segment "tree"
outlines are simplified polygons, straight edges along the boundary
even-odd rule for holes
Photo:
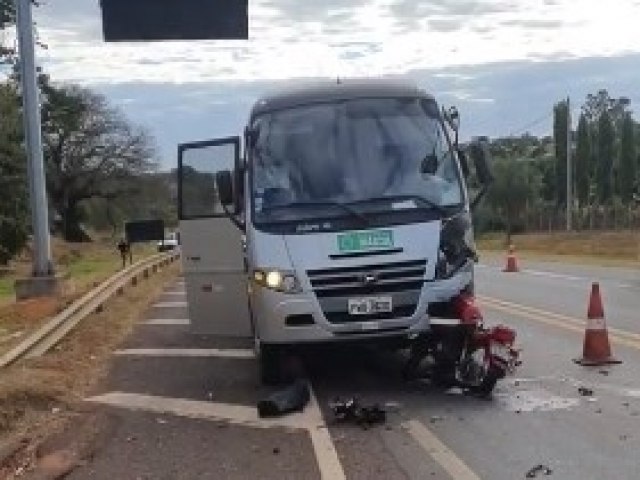
[[[580,205],[586,205],[589,201],[592,168],[591,163],[592,158],[590,136],[589,128],[586,116],[583,112],[580,116],[577,133],[577,143],[575,159],[575,176],[577,198]]]
[[[557,103],[554,107],[554,126],[553,128],[554,134],[556,165],[556,202],[559,207],[566,204],[567,159],[568,111],[568,105],[565,101]]]
[[[20,120],[19,101],[15,87],[9,83],[0,84],[0,264],[5,264],[24,247],[27,239],[28,227],[28,207],[24,152],[21,145],[22,139],[22,132]]]
[[[606,89],[601,89],[595,94],[588,94],[582,109],[583,113],[588,121],[596,125],[603,114],[607,113],[614,125],[619,125],[627,113],[627,110],[630,104],[630,100],[626,97],[612,98]]]
[[[610,200],[612,196],[612,177],[614,154],[615,133],[610,114],[606,111],[600,115],[598,123],[597,148],[597,174],[595,179],[598,198],[600,202],[604,203]]]
[[[501,215],[505,223],[508,240],[513,233],[519,220],[525,212],[527,205],[537,200],[540,187],[540,177],[526,160],[517,160],[504,158],[494,161],[494,170],[495,182],[491,185],[488,197],[488,204]]]
[[[13,48],[5,43],[2,34],[6,29],[14,24],[15,20],[15,13],[14,0],[0,0],[0,65],[9,62],[13,58],[15,51]]]
[[[15,0],[0,0],[0,65],[5,64],[16,64],[16,51],[13,46],[5,44],[1,35],[6,29],[15,25],[16,19]],[[32,3],[37,6],[38,4],[37,0],[32,0]]]
[[[151,173],[136,176],[126,180],[119,195],[109,195],[102,198],[95,198],[85,202],[84,207],[87,223],[97,230],[103,230],[110,229],[113,236],[121,229],[125,221],[135,219],[162,219],[167,227],[171,228],[177,225],[177,202],[173,180],[175,176],[170,173]]]
[[[92,198],[113,198],[123,194],[123,187],[128,179],[154,169],[152,141],[145,131],[131,126],[118,111],[108,105],[105,98],[89,90],[72,85],[55,86],[44,77],[41,87],[43,95],[43,136],[47,177],[47,184],[51,205],[57,214],[61,230],[65,239],[69,241],[85,241],[90,240],[80,225],[83,219],[82,202]]]
[[[622,123],[620,145],[620,153],[618,179],[618,192],[621,198],[625,202],[629,202],[633,197],[637,173],[636,166],[637,157],[635,139],[635,125],[633,120],[629,114],[626,114]]]

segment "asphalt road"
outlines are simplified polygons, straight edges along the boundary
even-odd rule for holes
[[[539,464],[549,467],[550,474],[539,471],[536,478],[576,480],[614,478],[620,480],[639,478],[640,424],[640,281],[638,271],[548,264],[526,264],[521,273],[501,273],[501,265],[488,263],[478,267],[476,280],[487,323],[505,323],[517,328],[524,364],[498,386],[492,400],[479,400],[454,391],[445,392],[422,382],[405,383],[400,379],[401,359],[395,355],[358,349],[331,351],[306,361],[315,394],[306,411],[270,423],[256,417],[255,403],[270,391],[259,385],[249,342],[189,336],[182,284],[171,285],[115,356],[108,380],[88,403],[109,419],[109,431],[90,461],[70,475],[70,479],[318,479],[413,479],[512,480],[526,477],[527,472]],[[583,368],[571,362],[581,352],[584,322],[590,285],[594,279],[601,282],[614,353],[624,363],[606,368]],[[330,399],[355,395],[364,403],[379,402],[393,408],[385,424],[369,428],[334,423],[326,405]],[[593,396],[581,396],[578,387],[592,388]]]

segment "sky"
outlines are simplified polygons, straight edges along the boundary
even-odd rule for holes
[[[636,109],[640,103],[640,0],[249,0],[250,40],[107,44],[102,41],[99,0],[47,0],[35,13],[40,37],[49,48],[38,52],[38,60],[54,80],[79,83],[103,93],[133,121],[145,127],[156,137],[162,168],[172,168],[178,143],[241,134],[252,104],[260,96],[304,78],[321,78],[382,76],[405,77],[433,94],[443,106],[456,105],[462,114],[462,138],[478,135],[500,136],[530,133],[541,135],[551,133],[553,104],[570,95],[576,118],[586,94],[606,87],[613,96],[628,96]]]

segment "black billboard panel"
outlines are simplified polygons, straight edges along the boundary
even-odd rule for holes
[[[125,234],[129,243],[136,243],[152,241],[159,241],[164,240],[164,224],[163,220],[143,220],[141,221],[132,221],[125,223]]]
[[[248,39],[248,0],[100,0],[102,9],[103,33],[106,42],[133,41],[192,40],[237,39]]]

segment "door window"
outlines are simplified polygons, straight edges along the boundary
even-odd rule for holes
[[[217,172],[224,170],[233,171],[238,157],[239,149],[239,138],[235,138],[192,144],[185,144],[180,146],[179,157],[179,189],[180,219],[225,216],[224,211],[219,199],[215,179]]]

